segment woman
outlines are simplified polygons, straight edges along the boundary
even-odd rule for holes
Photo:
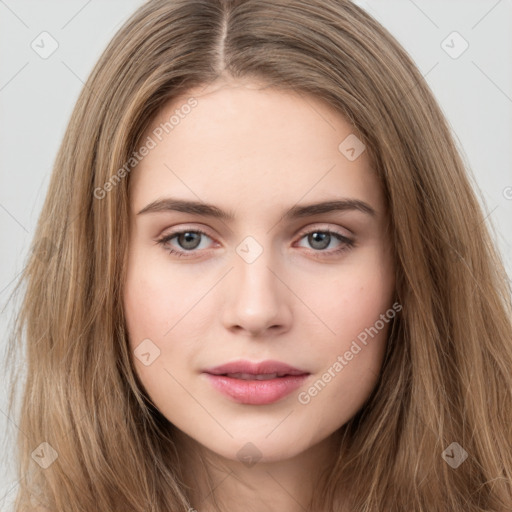
[[[144,4],[120,30],[101,57],[79,98],[59,153],[34,242],[34,251],[22,278],[27,288],[18,323],[17,342],[26,337],[28,373],[20,422],[20,485],[17,510],[180,510],[471,511],[512,510],[512,338],[510,288],[446,122],[420,73],[393,37],[365,12],[346,0],[269,2],[157,0]]]

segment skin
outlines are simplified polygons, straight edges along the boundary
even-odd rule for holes
[[[383,359],[388,331],[387,325],[307,404],[300,403],[297,396],[317,381],[358,336],[392,306],[394,287],[394,264],[385,228],[387,220],[383,195],[366,150],[352,162],[337,147],[355,129],[338,113],[316,97],[268,88],[254,81],[230,80],[195,89],[164,106],[143,138],[194,95],[199,103],[139,164],[130,174],[131,226],[124,300],[131,351],[148,338],[161,352],[148,367],[134,356],[134,363],[139,379],[157,408],[178,428],[187,478],[193,488],[192,504],[198,511],[211,511],[214,497],[227,510],[304,510],[316,484],[314,477],[333,463],[338,429],[357,413],[375,387]],[[201,370],[238,359],[281,361],[311,373],[302,387],[276,403],[265,405],[238,404],[212,387]],[[151,203],[167,197],[207,202],[234,214],[234,220],[226,221],[202,215],[173,211],[137,213]],[[375,216],[357,210],[333,211],[287,221],[283,214],[293,206],[347,198],[358,199],[373,208]],[[183,257],[168,253],[170,248],[186,252],[183,236],[161,245],[155,241],[178,230],[189,231],[200,228],[208,235],[197,235],[197,247]],[[264,251],[250,264],[235,251],[247,235],[253,237]],[[354,241],[353,248],[332,236],[327,248],[307,234],[328,229]],[[261,459],[249,468],[236,454],[248,441],[258,448]],[[200,460],[207,460],[216,488],[211,494],[200,474]]]

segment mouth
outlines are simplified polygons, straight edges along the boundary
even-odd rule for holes
[[[311,373],[277,361],[266,361],[259,363],[253,363],[249,361],[236,361],[202,371],[215,389],[234,401],[238,403],[250,405],[265,405],[279,401],[301,386]]]
[[[261,374],[239,373],[229,373],[225,374],[219,374],[222,376],[229,377],[229,378],[245,380],[260,380],[258,381],[268,380],[290,376],[292,374],[283,373],[279,374],[277,373]]]

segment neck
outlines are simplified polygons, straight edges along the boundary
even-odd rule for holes
[[[323,477],[328,474],[336,459],[339,445],[336,433],[300,454],[285,460],[251,462],[228,459],[215,453],[179,431],[179,443],[182,448],[183,458],[183,473],[186,485],[190,488],[190,501],[196,512],[228,512],[242,510],[249,512],[270,512],[286,510],[288,512],[303,512],[310,509],[310,503],[314,492]]]

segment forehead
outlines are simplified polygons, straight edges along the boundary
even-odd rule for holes
[[[319,98],[301,93],[269,88],[258,82],[226,82],[195,89],[169,102],[161,109],[144,135],[141,141],[154,140],[154,146],[131,173],[134,208],[142,208],[146,203],[167,193],[205,201],[238,203],[239,208],[252,203],[257,206],[283,202],[283,197],[287,197],[289,202],[299,201],[302,196],[310,195],[304,200],[330,195],[356,195],[373,202],[376,210],[380,207],[381,197],[377,179],[368,156],[354,129],[340,114]],[[346,149],[347,144],[362,152],[355,159],[347,158]]]

